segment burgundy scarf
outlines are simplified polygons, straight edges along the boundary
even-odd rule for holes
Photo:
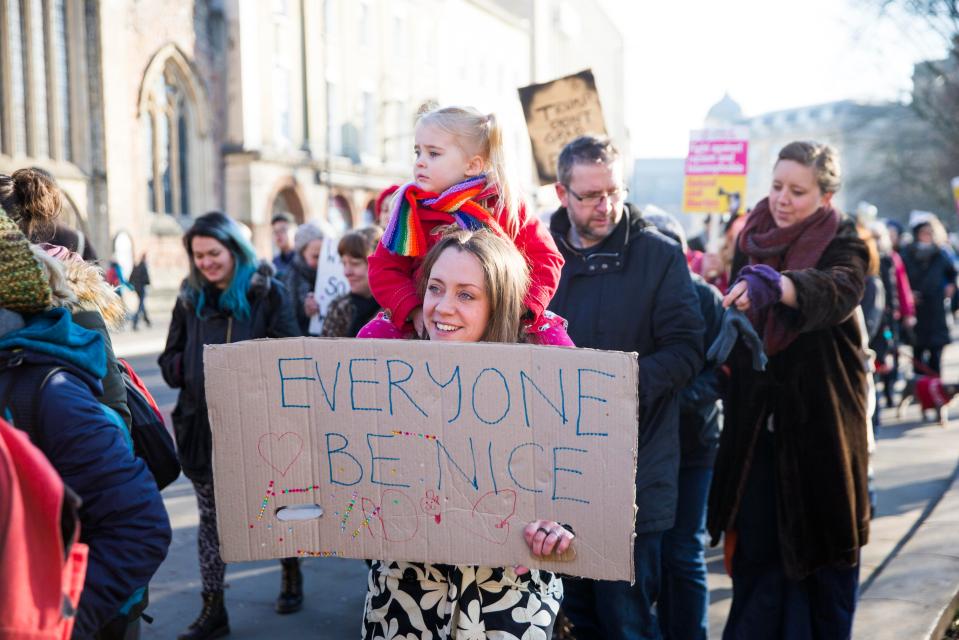
[[[828,245],[835,237],[839,224],[839,213],[831,207],[821,207],[806,219],[787,227],[778,227],[773,218],[767,198],[763,198],[751,212],[738,239],[738,246],[749,258],[751,264],[765,264],[779,271],[807,269],[815,267]],[[769,308],[756,315],[750,314],[754,325],[763,336],[767,354],[773,355],[787,348],[798,336],[797,332],[786,327]]]

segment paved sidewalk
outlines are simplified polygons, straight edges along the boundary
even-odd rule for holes
[[[141,328],[137,332],[128,326],[121,331],[111,332],[111,340],[117,357],[128,359],[133,357],[151,354],[158,354],[164,349],[170,320],[165,318],[163,322],[154,322],[151,328]]]
[[[939,640],[952,620],[956,609],[959,592],[959,549],[956,545],[956,532],[959,525],[959,483],[955,474],[952,484],[941,500],[928,510],[920,525],[909,535],[861,596],[854,631],[854,640],[897,640],[901,638],[927,638]]]

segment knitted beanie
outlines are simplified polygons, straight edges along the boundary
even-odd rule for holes
[[[312,240],[324,240],[326,235],[321,227],[317,224],[313,222],[308,222],[299,226],[294,237],[294,248],[296,253],[301,253]]]
[[[29,242],[14,222],[0,208],[0,308],[27,314],[41,312],[49,308],[51,301],[51,289],[37,260],[32,253]]]

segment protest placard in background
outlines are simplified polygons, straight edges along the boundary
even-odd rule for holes
[[[691,130],[689,149],[686,161],[683,200],[683,211],[687,213],[738,213],[744,210],[746,198],[748,145],[748,129],[744,127],[733,127],[724,129]]]
[[[312,317],[308,331],[313,335],[319,335],[331,301],[335,298],[349,292],[349,286],[344,274],[343,267],[337,249],[339,238],[328,234],[324,239],[320,257],[318,264],[314,295],[319,307],[319,314]]]
[[[954,200],[956,205],[957,211],[957,215],[959,215],[959,177],[952,178],[951,184],[953,192]]]
[[[606,129],[602,110],[593,74],[589,69],[549,82],[520,88],[519,92],[531,141],[534,159],[541,185],[556,182],[556,161],[560,152],[567,143],[577,137],[586,134],[606,135]]]
[[[638,416],[638,367],[636,354],[526,345],[416,341],[291,338],[206,346],[204,353],[206,392],[213,435],[213,464],[221,554],[227,562],[300,556],[368,558],[488,566],[526,565],[602,579],[632,580]],[[574,551],[561,560],[542,561],[532,557],[522,535],[523,526],[537,518],[569,524],[575,532]]]

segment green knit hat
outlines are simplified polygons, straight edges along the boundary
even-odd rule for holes
[[[52,294],[49,282],[36,258],[33,254],[28,240],[13,221],[0,208],[0,308],[26,314],[42,312],[50,307]]]

